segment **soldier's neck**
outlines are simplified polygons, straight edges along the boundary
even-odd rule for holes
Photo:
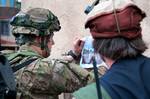
[[[42,52],[41,48],[34,45],[30,45],[30,48],[34,51],[38,53],[39,55],[43,56],[42,53]]]

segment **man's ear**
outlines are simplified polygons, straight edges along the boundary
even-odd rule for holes
[[[40,43],[41,43],[41,37],[40,36],[36,36],[35,38],[35,42]]]

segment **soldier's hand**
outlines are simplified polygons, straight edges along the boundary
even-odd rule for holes
[[[84,45],[84,39],[77,37],[76,37],[73,44],[74,46],[74,51],[73,49],[74,52],[77,56],[80,55]]]

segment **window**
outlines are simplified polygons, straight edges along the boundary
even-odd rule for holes
[[[10,32],[10,28],[9,21],[7,20],[0,20],[0,31],[1,35],[8,36],[9,36]]]

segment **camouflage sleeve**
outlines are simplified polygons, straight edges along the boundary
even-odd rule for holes
[[[77,65],[73,63],[69,63],[65,61],[56,60],[48,61],[43,60],[39,60],[34,66],[30,66],[25,69],[22,74],[21,80],[20,81],[24,87],[23,91],[24,90],[27,90],[31,92],[32,93],[40,93],[40,94],[44,93],[52,95],[57,95],[63,92],[72,92],[78,89],[83,86],[84,86],[89,82],[93,81],[93,75],[85,70],[81,68]]]
[[[56,74],[58,78],[53,81],[57,81],[58,79],[58,82],[61,82],[57,84],[59,85],[64,89],[61,91],[66,92],[72,92],[80,88],[81,87],[85,86],[86,84],[92,82],[94,78],[92,73],[89,72],[82,68],[78,65],[74,63],[69,63],[68,61],[58,60],[54,60],[53,68],[53,72],[55,76]]]

